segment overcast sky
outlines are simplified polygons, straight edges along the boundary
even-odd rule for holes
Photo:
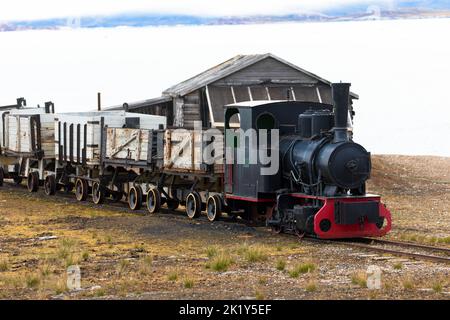
[[[59,17],[70,17],[88,15],[109,15],[113,14],[141,12],[186,14],[215,16],[230,15],[269,14],[299,13],[307,11],[314,11],[346,4],[362,3],[367,5],[379,3],[385,5],[394,4],[397,0],[0,0],[0,21],[16,20],[41,19]]]

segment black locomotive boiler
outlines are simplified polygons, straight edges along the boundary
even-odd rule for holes
[[[251,102],[227,106],[225,117],[225,124],[229,129],[231,116],[239,112],[240,128],[244,130],[252,128],[277,129],[279,133],[279,146],[280,168],[275,175],[260,175],[262,164],[233,164],[225,166],[224,187],[224,198],[228,206],[237,209],[243,206],[267,216],[267,223],[274,231],[311,235],[321,238],[345,238],[375,236],[382,236],[391,229],[391,214],[381,202],[380,196],[366,193],[366,184],[371,172],[371,157],[364,147],[352,141],[349,135],[347,123],[349,111],[349,92],[350,84],[336,82],[332,87],[334,105],[304,102],[285,101]]]

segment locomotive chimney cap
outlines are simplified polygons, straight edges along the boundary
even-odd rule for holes
[[[335,121],[334,128],[334,141],[335,143],[348,141],[347,128],[348,115],[350,98],[350,83],[341,83],[332,83],[332,94],[334,109],[334,117]]]

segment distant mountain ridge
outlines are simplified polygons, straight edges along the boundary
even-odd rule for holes
[[[0,23],[0,31],[10,31],[40,29],[58,29],[66,27],[77,28],[107,28],[125,26],[133,27],[156,26],[197,25],[227,25],[284,22],[315,22],[365,20],[390,19],[419,18],[450,18],[450,1],[436,0],[410,0],[408,1],[394,1],[388,4],[381,5],[375,1],[371,5],[367,3],[341,6],[336,8],[325,9],[320,12],[309,12],[280,15],[223,16],[215,17],[188,15],[143,13],[139,14],[123,14],[111,16],[91,16],[60,18],[42,20],[16,21]]]

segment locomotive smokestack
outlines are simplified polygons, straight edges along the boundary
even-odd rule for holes
[[[348,115],[349,105],[349,93],[350,83],[332,83],[332,94],[334,106],[334,117],[335,121],[334,134],[334,143],[348,141],[347,128]]]

